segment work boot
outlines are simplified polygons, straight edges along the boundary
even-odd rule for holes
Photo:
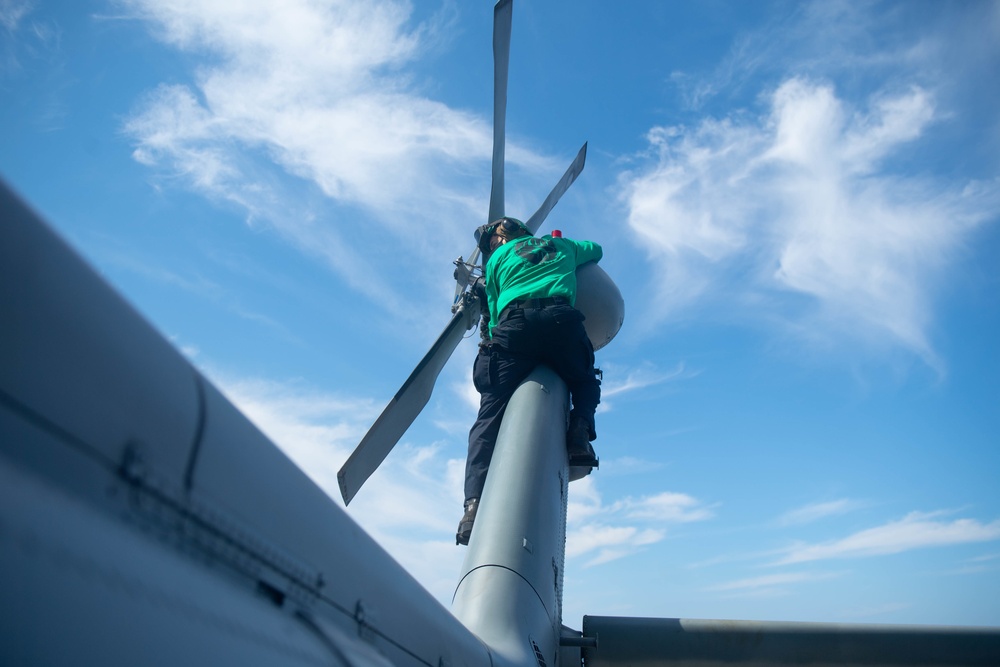
[[[590,441],[594,439],[595,435],[589,420],[577,415],[572,415],[567,433],[567,448],[570,467],[587,467],[592,468],[598,466],[598,460]]]
[[[473,498],[465,501],[465,513],[460,521],[456,535],[456,545],[468,545],[478,508],[479,498]]]

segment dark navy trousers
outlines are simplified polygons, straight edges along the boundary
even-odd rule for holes
[[[479,414],[470,432],[465,484],[466,500],[481,497],[502,419],[510,398],[521,382],[539,365],[547,365],[561,377],[570,391],[574,415],[586,418],[594,435],[594,414],[600,399],[600,383],[594,372],[594,351],[583,325],[584,315],[570,305],[551,305],[543,308],[507,309],[492,333],[492,344],[481,347],[473,366],[473,382],[481,397]]]

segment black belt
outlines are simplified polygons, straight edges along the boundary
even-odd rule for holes
[[[502,319],[510,310],[521,309],[539,309],[556,305],[570,305],[570,300],[562,296],[555,296],[553,297],[531,298],[512,301],[501,312],[498,319]]]

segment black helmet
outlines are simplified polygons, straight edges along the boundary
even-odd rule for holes
[[[515,218],[505,216],[495,221],[483,225],[476,229],[474,234],[478,247],[484,256],[490,254],[490,238],[497,232],[498,228],[502,228],[500,234],[506,238],[510,238],[522,235],[532,235],[530,231],[523,222]]]

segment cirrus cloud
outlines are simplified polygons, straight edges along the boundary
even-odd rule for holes
[[[817,544],[796,544],[774,564],[782,565],[832,559],[865,557],[894,554],[915,549],[1000,540],[1000,520],[985,523],[972,519],[940,520],[941,512],[928,513],[912,512],[901,519],[860,531],[841,539]]]
[[[636,498],[629,496],[606,505],[592,478],[587,477],[573,483],[568,504],[566,556],[570,558],[588,555],[587,567],[609,562],[629,555],[649,545],[662,541],[666,537],[668,526],[708,520],[714,516],[713,508],[685,493],[667,492]]]
[[[659,292],[654,314],[660,320],[699,301],[723,303],[753,318],[782,319],[800,333],[817,340],[840,338],[895,344],[913,352],[934,368],[942,367],[927,334],[938,279],[975,228],[995,218],[1000,195],[997,183],[972,182],[952,184],[909,172],[896,159],[909,144],[924,136],[941,118],[932,93],[917,86],[895,93],[880,91],[863,107],[846,102],[829,83],[795,77],[786,80],[769,95],[769,112],[753,119],[737,113],[723,119],[705,118],[695,127],[656,127],[647,134],[651,155],[649,163],[622,176],[619,186],[631,228],[642,241],[658,274]]]
[[[150,169],[156,180],[188,188],[246,214],[248,223],[268,227],[299,250],[326,263],[353,288],[395,315],[422,322],[420,307],[399,296],[398,275],[412,276],[443,296],[449,291],[425,269],[431,260],[440,260],[441,238],[464,235],[486,207],[492,150],[492,127],[487,117],[434,100],[412,72],[445,38],[448,17],[444,13],[416,25],[411,4],[397,0],[314,2],[307,0],[204,3],[191,0],[119,0],[130,16],[140,18],[164,44],[201,62],[188,81],[168,81],[146,92],[122,126],[134,145],[133,158]],[[509,166],[535,173],[558,173],[559,163],[510,141],[506,153]],[[438,231],[436,236],[407,234],[416,221]]]

